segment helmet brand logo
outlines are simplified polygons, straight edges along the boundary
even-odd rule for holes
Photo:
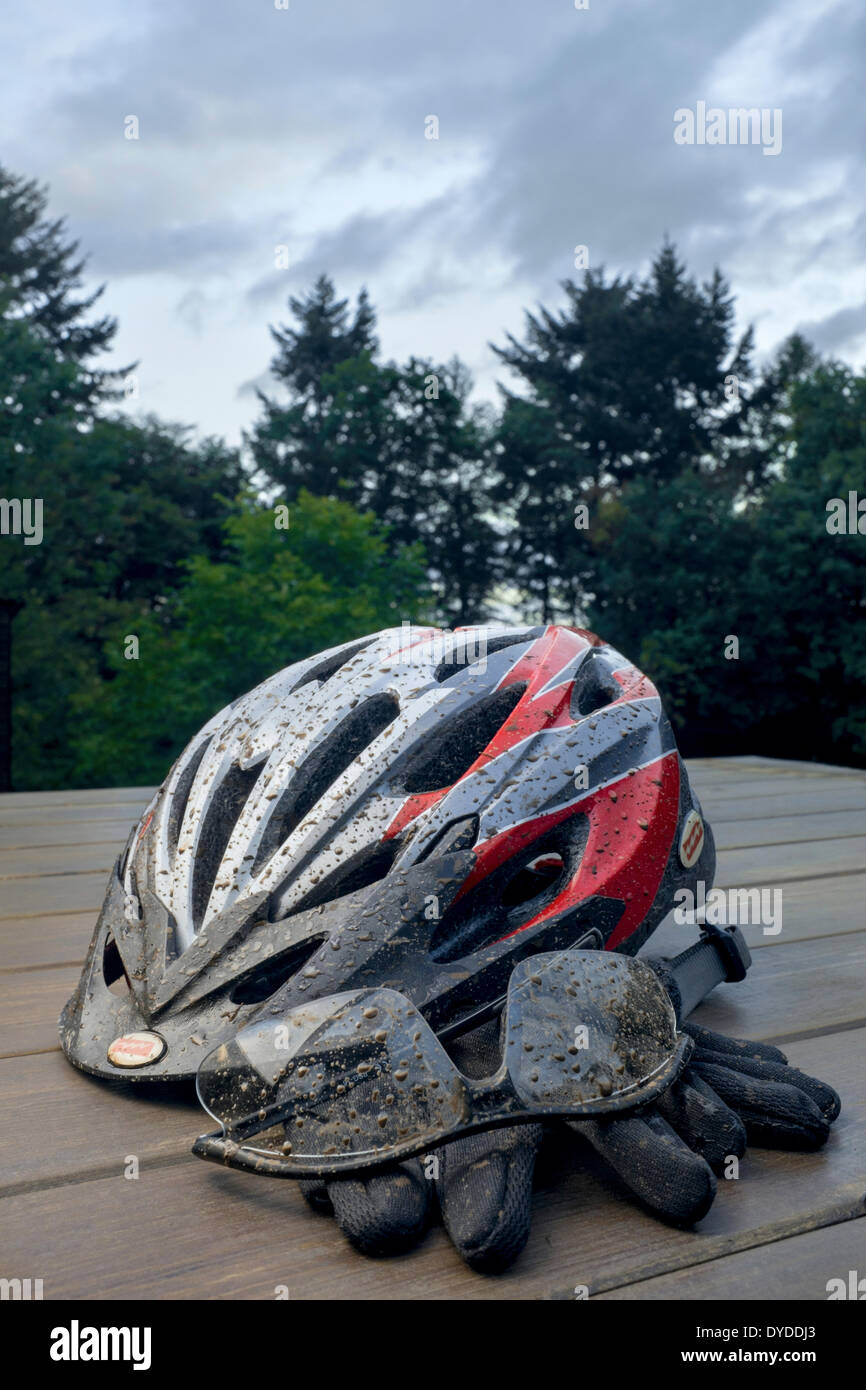
[[[157,1033],[142,1031],[121,1036],[114,1040],[108,1048],[108,1060],[115,1066],[125,1068],[134,1068],[143,1066],[158,1060],[166,1050],[166,1043]]]
[[[679,858],[684,867],[689,868],[694,864],[700,855],[704,841],[704,828],[701,816],[694,810],[689,813],[684,824],[679,847]]]

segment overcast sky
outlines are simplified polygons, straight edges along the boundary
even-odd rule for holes
[[[120,321],[112,366],[140,358],[139,407],[236,440],[257,411],[251,384],[264,381],[272,347],[267,324],[285,320],[287,295],[304,290],[323,269],[352,299],[364,283],[371,292],[386,357],[461,355],[473,371],[480,396],[493,397],[499,369],[487,344],[522,330],[524,307],[558,304],[579,243],[612,272],[641,272],[668,233],[700,279],[718,264],[733,283],[741,326],[754,321],[761,357],[798,327],[822,349],[862,366],[866,360],[865,8],[861,0],[592,0],[584,11],[569,0],[293,0],[284,11],[269,0],[42,1],[5,8],[0,19],[0,159],[8,168],[49,183],[52,213],[62,215],[88,255],[91,281],[107,283],[102,305]],[[699,104],[781,110],[781,152],[766,155],[760,145],[677,144],[674,111]],[[275,247],[288,247],[289,268],[275,268]],[[139,140],[123,135],[128,116],[139,119]],[[424,138],[428,116],[438,117],[439,139]]]

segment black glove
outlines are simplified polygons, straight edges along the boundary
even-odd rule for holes
[[[833,1089],[789,1066],[782,1052],[770,1045],[731,1039],[687,1023],[684,1027],[695,1043],[694,1053],[682,1076],[653,1104],[618,1118],[563,1123],[588,1142],[636,1197],[658,1216],[679,1225],[693,1225],[708,1212],[716,1192],[715,1174],[730,1156],[741,1157],[749,1140],[758,1145],[801,1150],[821,1147],[841,1106]],[[370,1178],[301,1183],[306,1199],[318,1209],[332,1210],[343,1232],[356,1248],[371,1256],[405,1251],[420,1240],[432,1215],[434,1190],[450,1240],[471,1268],[490,1273],[504,1270],[522,1250],[529,1235],[534,1167],[546,1126],[526,1124],[483,1132],[446,1145],[422,1159],[411,1160]],[[495,1019],[449,1047],[458,1065],[468,1076],[485,1077],[502,1056]]]

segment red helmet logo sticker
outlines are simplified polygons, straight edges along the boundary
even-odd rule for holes
[[[166,1051],[166,1043],[160,1035],[149,1031],[140,1031],[121,1036],[115,1039],[108,1048],[107,1058],[114,1066],[122,1068],[138,1068],[159,1060]]]
[[[679,857],[683,867],[690,868],[698,860],[704,844],[705,834],[703,821],[698,811],[692,810],[686,818],[681,835],[679,847]]]

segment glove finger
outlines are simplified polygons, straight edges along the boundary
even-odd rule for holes
[[[330,1199],[326,1182],[321,1179],[306,1179],[298,1181],[298,1186],[304,1198],[314,1210],[330,1214],[334,1211]]]
[[[715,1171],[719,1171],[731,1155],[742,1157],[748,1143],[745,1128],[737,1113],[730,1109],[699,1075],[689,1068],[677,1082],[656,1101],[657,1109],[693,1152],[700,1155]]]
[[[707,1062],[700,1061],[693,1064],[696,1071],[740,1117],[746,1128],[749,1142],[768,1147],[811,1150],[819,1148],[829,1136],[830,1123],[816,1103],[798,1086]]]
[[[711,1169],[700,1155],[693,1152],[664,1117],[651,1108],[641,1114],[601,1121],[589,1120],[570,1123],[570,1127],[585,1137],[596,1151],[610,1166],[631,1191],[658,1214],[678,1224],[690,1225],[700,1220],[709,1210],[716,1193],[716,1183]]]
[[[784,1053],[776,1047],[766,1043],[729,1037],[701,1027],[689,1021],[682,1025],[682,1029],[692,1037],[696,1045],[699,1055],[704,1052],[722,1054],[727,1058],[731,1057],[755,1060],[761,1060],[785,1064],[787,1060]]]
[[[364,1180],[348,1177],[327,1183],[327,1194],[340,1229],[354,1247],[369,1256],[384,1256],[405,1252],[418,1243],[428,1226],[432,1199],[433,1183],[426,1178],[420,1160],[411,1160]],[[321,1202],[305,1192],[312,1205],[319,1207]]]
[[[833,1088],[787,1064],[744,1058],[737,1061],[733,1068],[727,1058],[718,1053],[701,1050],[694,1061],[696,1066],[717,1065],[754,1078],[796,1087],[808,1096],[817,1106],[826,1120],[831,1123],[837,1118],[841,1107],[840,1098]]]
[[[438,1149],[439,1175],[436,1186],[443,1221],[453,1244],[468,1265],[479,1272],[500,1272],[509,1266],[525,1246],[530,1230],[532,1185],[535,1163],[544,1130],[540,1124],[526,1124],[487,1131],[455,1141]]]

